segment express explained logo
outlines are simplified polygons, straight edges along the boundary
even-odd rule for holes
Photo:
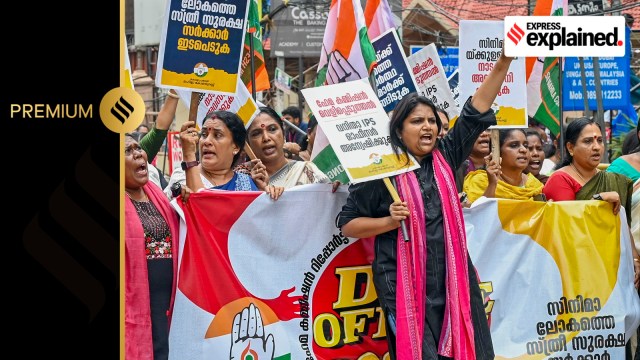
[[[625,55],[625,42],[626,38],[624,20],[623,16],[608,16],[604,17],[588,16],[573,17],[565,16],[507,16],[504,22],[504,37],[510,39],[505,42],[505,51],[507,56],[565,57],[600,56],[605,52],[609,56],[617,57]]]
[[[508,33],[508,37],[517,45],[521,38],[525,38],[527,46],[543,46],[553,51],[555,47],[562,46],[623,46],[623,42],[619,40],[618,29],[614,27],[611,32],[597,32],[583,31],[583,27],[578,27],[576,31],[571,31],[559,23],[544,23],[531,22],[526,24],[527,30],[532,30],[527,33],[525,37],[525,33],[516,23]]]
[[[514,24],[508,33],[507,36],[515,45],[517,45],[525,34],[525,32],[516,24]]]

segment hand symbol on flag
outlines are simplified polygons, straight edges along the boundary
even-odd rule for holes
[[[265,339],[262,317],[259,309],[251,302],[250,306],[245,308],[234,317],[232,331],[232,341],[230,355],[230,360],[273,360],[275,345],[273,335],[269,334]]]

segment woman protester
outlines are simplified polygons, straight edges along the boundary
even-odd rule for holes
[[[421,168],[395,176],[401,201],[393,201],[382,180],[369,181],[351,185],[349,196],[338,217],[337,224],[345,236],[356,238],[375,237],[375,256],[372,266],[374,284],[386,318],[389,351],[392,359],[494,359],[494,353],[476,273],[467,251],[463,217],[453,173],[469,155],[478,136],[490,126],[496,124],[495,114],[490,108],[502,84],[512,59],[502,55],[473,97],[467,100],[455,125],[442,140],[437,138],[442,126],[433,103],[425,97],[414,93],[405,96],[394,109],[390,124],[391,146],[400,153],[407,152],[418,160]],[[402,220],[406,220],[410,241],[406,241],[399,228]]]
[[[260,160],[255,162],[255,166],[265,166],[268,177],[268,185],[282,187],[286,189],[299,185],[318,183],[330,183],[329,178],[310,161],[303,161],[289,160],[285,157],[283,148],[284,142],[284,133],[282,120],[275,110],[268,107],[259,107],[259,113],[252,122],[248,130],[248,142],[255,155]]]
[[[499,142],[501,161],[497,163],[489,154],[485,159],[487,165],[485,170],[477,170],[469,173],[465,179],[463,189],[468,196],[468,201],[472,203],[482,196],[490,198],[498,198],[520,200],[532,200],[539,198],[544,185],[531,174],[524,173],[529,164],[529,146],[524,129],[505,129],[499,131]]]
[[[541,173],[542,166],[545,160],[545,155],[542,137],[538,131],[533,129],[527,129],[525,132],[527,137],[528,147],[530,158],[528,166],[525,172],[531,174],[543,184],[545,184],[549,176]]]
[[[309,117],[307,132],[307,147],[299,153],[299,157],[304,161],[310,161],[314,143],[315,139],[316,131],[318,123],[314,115],[312,113]]]
[[[485,130],[476,138],[470,155],[462,163],[455,172],[456,180],[456,186],[458,191],[462,192],[465,177],[471,172],[480,169],[484,169],[485,165],[485,157],[490,154],[490,131]]]
[[[442,128],[438,136],[440,138],[444,137],[448,132],[449,130],[449,122],[450,122],[448,113],[441,107],[436,107],[437,111],[437,115],[442,123]]]
[[[633,183],[628,177],[614,172],[600,171],[598,167],[604,151],[602,132],[594,119],[583,117],[573,121],[567,126],[565,138],[565,148],[567,156],[556,168],[545,185],[543,191],[548,200],[558,201],[577,200],[599,200],[609,202],[612,206],[613,213],[617,215],[620,210],[621,205],[624,206],[628,224],[631,222],[631,205],[633,189]],[[635,276],[634,282],[637,289],[640,282],[640,256],[633,243],[632,237],[632,252],[634,260]]]
[[[264,166],[255,166],[251,171],[251,176],[244,173],[232,171],[232,167],[236,163],[245,144],[247,133],[243,123],[237,115],[228,111],[213,111],[206,116],[201,131],[196,131],[193,122],[186,122],[182,127],[180,137],[183,155],[182,170],[174,170],[165,192],[169,197],[171,193],[171,188],[174,183],[178,182],[186,186],[193,191],[198,191],[202,189],[212,189],[234,191],[256,191],[262,188],[275,199],[281,194],[282,189],[267,186],[267,174]],[[196,147],[200,151],[200,161],[196,160]]]
[[[125,138],[125,191],[127,198],[125,204],[125,332],[126,343],[125,352],[127,360],[156,360],[168,358],[168,341],[170,318],[176,287],[178,236],[178,216],[159,187],[149,180],[146,153],[132,137],[128,135]]]

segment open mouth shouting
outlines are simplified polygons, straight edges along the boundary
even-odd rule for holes
[[[140,162],[136,168],[135,172],[136,176],[143,177],[147,176],[148,173],[147,164],[144,160],[143,162]]]
[[[275,145],[268,145],[261,148],[264,155],[268,157],[273,155],[277,153],[277,149]]]
[[[540,159],[533,160],[535,159],[531,159],[529,162],[529,167],[533,170],[540,170],[542,165],[542,161],[538,160]]]
[[[429,146],[433,145],[435,138],[435,136],[434,135],[430,133],[426,133],[426,134],[421,135],[420,140],[420,145],[423,146]]]

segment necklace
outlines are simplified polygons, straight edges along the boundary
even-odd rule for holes
[[[587,182],[580,172],[575,166],[572,161],[570,164],[573,169],[579,177],[583,182],[583,183],[587,183]],[[596,167],[596,174],[599,171]]]
[[[125,190],[125,194],[133,201],[138,202],[147,202],[150,200],[144,191],[142,191],[143,197],[141,200],[134,199],[129,192]]]

